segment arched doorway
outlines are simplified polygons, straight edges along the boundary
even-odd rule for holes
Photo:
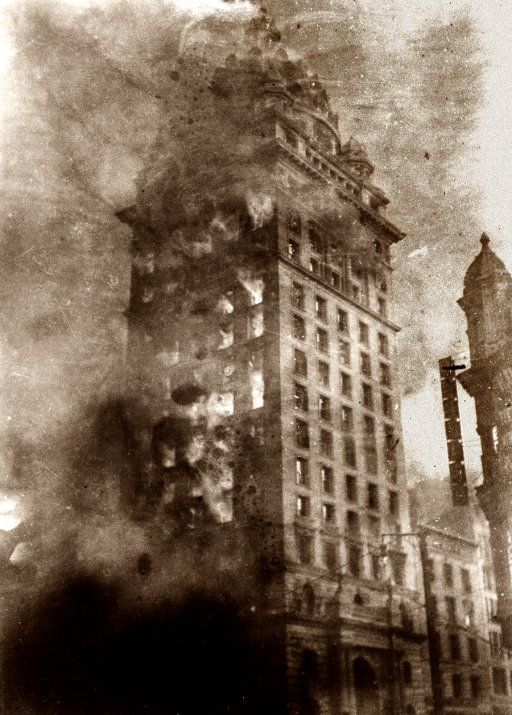
[[[375,671],[368,661],[362,657],[359,657],[354,660],[352,667],[356,701],[356,709],[357,715],[368,715],[379,712],[379,696],[378,685]]]

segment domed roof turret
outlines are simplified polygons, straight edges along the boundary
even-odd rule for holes
[[[340,155],[340,160],[347,165],[347,167],[362,178],[367,179],[374,172],[374,166],[370,161],[364,145],[352,136],[341,148]]]
[[[494,282],[508,282],[512,284],[512,278],[504,264],[498,257],[489,247],[490,240],[487,234],[483,233],[480,239],[482,247],[480,253],[474,258],[467,271],[464,280],[464,291],[470,290],[485,281]]]

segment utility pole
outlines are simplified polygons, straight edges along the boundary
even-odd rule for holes
[[[437,624],[437,610],[435,606],[433,594],[431,590],[432,576],[428,554],[426,530],[420,528],[418,536],[419,542],[419,547],[422,570],[426,611],[427,634],[428,640],[430,669],[431,673],[432,689],[434,711],[435,715],[444,715],[443,699],[442,680],[439,662],[439,650],[438,633],[436,628]]]

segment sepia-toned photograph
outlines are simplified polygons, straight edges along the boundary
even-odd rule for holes
[[[0,0],[0,164],[1,170],[0,329],[0,715],[512,715],[512,4],[492,0]]]

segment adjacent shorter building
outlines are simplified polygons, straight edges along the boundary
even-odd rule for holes
[[[442,505],[449,501],[451,492],[448,480],[428,480],[416,486],[412,491],[412,516],[417,528],[424,532],[427,554],[426,573],[430,575],[426,589],[429,621],[433,624],[434,634],[432,656],[439,673],[439,699],[442,713],[449,714],[475,713],[512,714],[512,659],[501,643],[501,627],[496,618],[497,600],[488,525],[473,493],[469,489],[469,504],[442,511]]]

